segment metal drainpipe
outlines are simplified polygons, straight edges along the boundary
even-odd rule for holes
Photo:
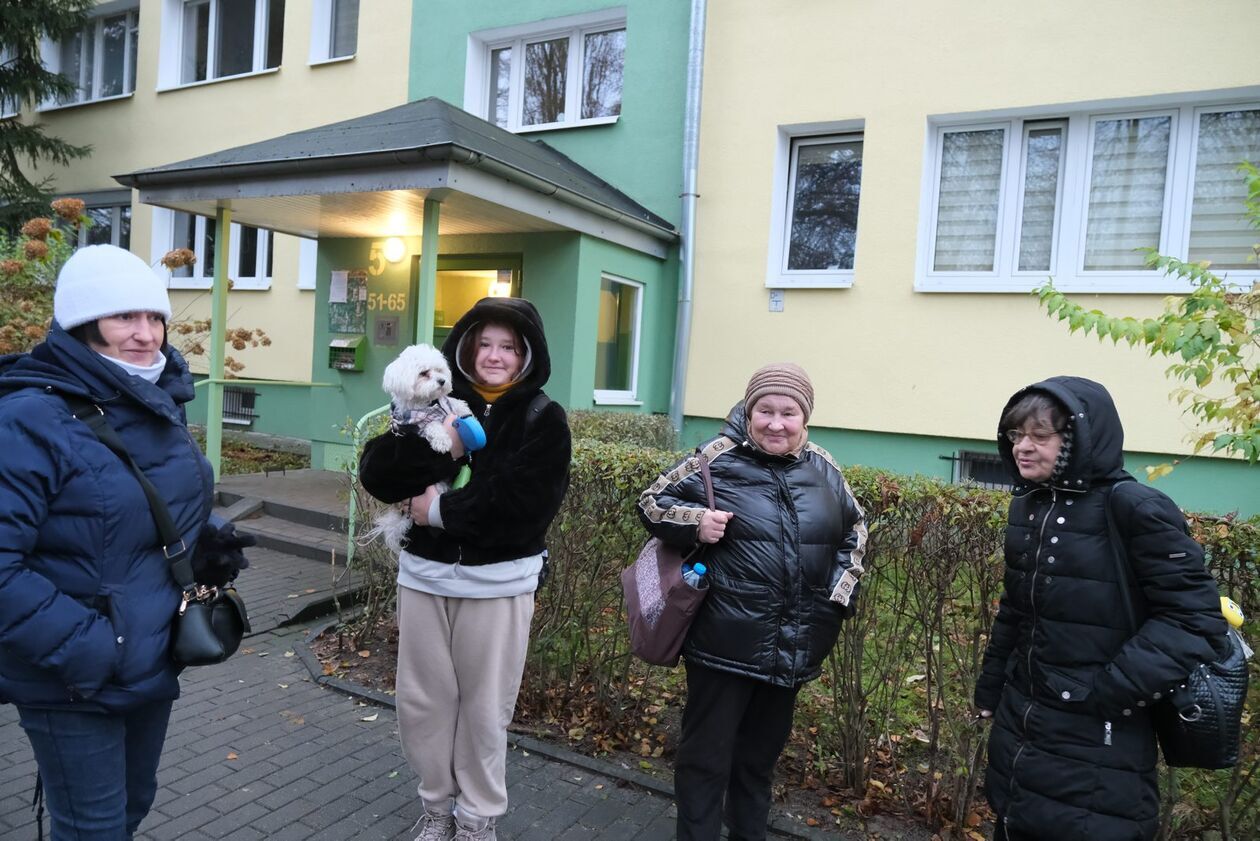
[[[694,273],[694,238],[697,194],[697,169],[707,0],[692,0],[691,11],[683,151],[683,172],[680,271],[674,363],[670,402],[670,420],[678,434],[682,433],[686,379],[691,328]]]

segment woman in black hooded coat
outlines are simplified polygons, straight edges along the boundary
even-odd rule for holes
[[[1199,663],[1217,659],[1213,643],[1227,633],[1216,587],[1204,565],[1202,548],[1189,536],[1183,514],[1165,494],[1136,482],[1123,470],[1123,431],[1112,399],[1102,385],[1079,377],[1055,377],[1017,391],[1004,408],[998,434],[999,452],[1016,479],[1006,533],[1004,590],[974,697],[982,718],[993,718],[986,791],[999,818],[996,839],[1074,841],[1145,841],[1154,837],[1158,826],[1157,749],[1150,707]],[[1137,585],[1134,598],[1146,602],[1145,618],[1135,634],[1130,631],[1108,529],[1108,505]]]

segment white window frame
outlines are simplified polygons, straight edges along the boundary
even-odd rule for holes
[[[278,72],[281,66],[266,68],[270,0],[255,0],[254,51],[251,70],[226,76],[215,75],[217,32],[216,25],[218,0],[163,0],[158,83],[158,91],[192,87]],[[207,44],[207,79],[183,82],[182,75],[184,40],[184,10],[187,5],[204,2],[210,4]]]
[[[469,36],[465,77],[464,109],[494,124],[489,85],[491,56],[494,50],[511,46],[513,53],[510,81],[508,132],[523,133],[615,124],[621,115],[581,119],[583,73],[582,52],[587,35],[619,29],[627,29],[626,7],[622,6],[593,12],[519,25],[479,31]],[[520,121],[523,104],[524,45],[568,36],[569,41],[564,121],[533,125],[522,125]]]
[[[1165,116],[1171,117],[1169,151],[1159,252],[1185,258],[1188,250],[1200,116],[1209,112],[1260,109],[1260,88],[1247,88],[1228,96],[1164,96],[1133,100],[974,115],[956,115],[929,119],[924,165],[915,289],[922,292],[1015,293],[1031,291],[1052,278],[1057,289],[1067,292],[1139,294],[1176,294],[1190,292],[1192,284],[1154,270],[1086,270],[1084,266],[1090,180],[1092,175],[1094,127],[1102,120]],[[994,271],[938,271],[933,269],[943,137],[949,132],[994,129],[1006,129],[997,229],[996,258]],[[1049,270],[1018,271],[1018,238],[1022,224],[1025,153],[1028,124],[1057,122],[1065,124],[1064,149],[1060,173]],[[1245,287],[1260,279],[1260,269],[1229,269],[1228,278]]]
[[[355,51],[347,55],[337,56],[332,55],[334,33],[333,23],[337,0],[312,0],[312,17],[311,38],[308,64],[315,65],[343,62],[353,60],[358,53],[358,40],[357,38]],[[361,16],[363,5],[361,1],[359,9]]]
[[[110,244],[119,247],[129,248],[129,245],[125,246],[120,242],[121,222],[121,217],[124,210],[132,211],[131,226],[134,232],[134,210],[129,199],[116,201],[108,200],[94,200],[84,197],[85,203],[85,212],[95,210],[109,209],[111,213],[110,230]],[[88,244],[89,229],[82,225],[78,227],[76,245],[82,247]]]
[[[800,144],[820,143],[847,139],[862,138],[865,150],[864,120],[786,125],[777,128],[776,153],[772,179],[773,189],[765,287],[770,288],[849,288],[854,284],[855,269],[835,270],[790,270],[786,269],[790,244],[791,214],[795,193],[796,150]]]
[[[315,290],[317,286],[317,272],[318,240],[299,236],[299,255],[297,285],[298,290]],[[274,248],[274,236],[272,243]]]
[[[642,341],[642,323],[645,289],[645,284],[604,271],[601,275],[601,285],[604,280],[631,287],[635,290],[635,309],[633,319],[632,344],[630,359],[630,388],[626,390],[594,389],[593,394],[594,403],[598,405],[628,405],[633,406],[642,405],[637,395],[639,364]]]
[[[134,96],[133,79],[137,57],[133,48],[132,32],[139,32],[139,14],[138,3],[133,0],[122,2],[104,3],[94,8],[80,32],[86,34],[89,29],[93,40],[93,64],[90,75],[90,89],[85,94],[79,89],[84,98],[65,103],[50,99],[42,103],[38,110],[44,112],[76,107],[89,104],[124,99]],[[123,72],[124,90],[120,95],[100,96],[103,56],[103,25],[105,18],[127,14],[127,36],[124,43],[124,67]],[[60,43],[47,38],[41,41],[42,62],[52,72],[61,72]]]
[[[176,211],[165,208],[155,208],[153,212],[151,262],[161,274],[170,289],[189,290],[207,290],[213,287],[213,274],[204,274],[205,258],[205,224],[211,217],[193,214],[195,221],[193,250],[197,258],[188,277],[175,276],[160,263],[161,258],[174,247],[174,225]],[[230,245],[228,257],[228,274],[234,291],[265,291],[271,289],[272,277],[264,275],[269,250],[274,248],[274,232],[260,228],[259,245],[254,276],[236,276],[234,272],[240,257],[241,225],[233,221],[230,231]]]

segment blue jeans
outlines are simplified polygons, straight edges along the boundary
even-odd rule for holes
[[[51,823],[51,841],[129,841],[151,806],[157,790],[156,774],[172,706],[171,700],[148,703],[125,713],[112,714],[18,707],[20,722],[32,746],[42,780],[45,804]]]

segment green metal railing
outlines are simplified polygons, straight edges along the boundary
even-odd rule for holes
[[[366,414],[356,422],[352,434],[352,446],[354,455],[351,459],[347,468],[351,481],[348,508],[346,562],[348,569],[354,556],[356,545],[357,507],[357,496],[356,487],[358,480],[358,469],[357,456],[363,432],[369,422],[390,410],[389,403]]]

